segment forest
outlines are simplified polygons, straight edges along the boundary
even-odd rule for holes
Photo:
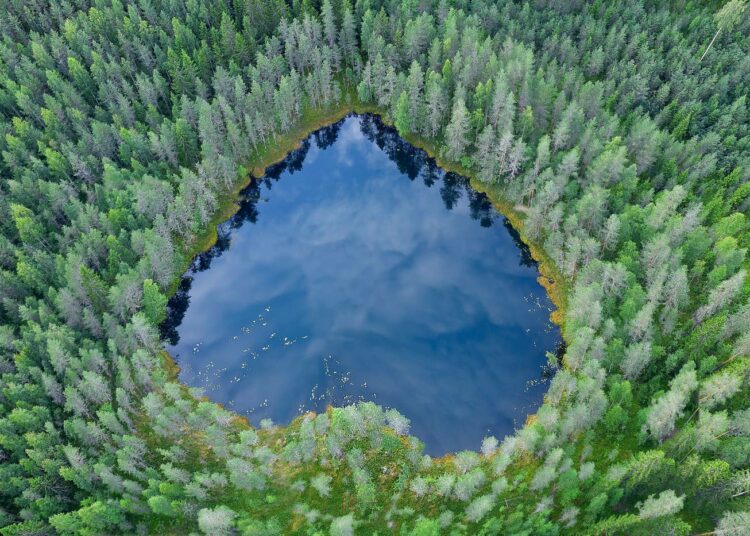
[[[9,536],[142,534],[271,535],[281,534],[524,535],[750,535],[750,284],[747,253],[750,242],[750,20],[746,1],[644,0],[185,0],[2,0],[0,23],[0,535]],[[376,113],[447,169],[462,174],[502,206],[551,279],[566,348],[538,410],[512,436],[484,438],[480,449],[432,459],[402,413],[367,402],[302,415],[289,425],[263,421],[258,428],[180,383],[159,334],[168,302],[194,255],[208,247],[248,178],[281,159],[311,132],[353,112]]]

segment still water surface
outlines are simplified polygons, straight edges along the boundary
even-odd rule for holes
[[[483,194],[473,191],[464,178],[441,170],[423,151],[415,149],[372,116],[353,116],[313,134],[299,148],[244,190],[240,212],[220,226],[217,246],[196,258],[169,306],[169,317],[162,330],[168,348],[181,368],[180,379],[189,386],[203,387],[207,396],[257,423],[265,417],[284,424],[303,412],[365,400],[396,408],[411,420],[411,432],[425,442],[427,453],[437,454],[477,447],[485,435],[505,436],[542,402],[547,351],[554,351],[561,338],[548,319],[553,306],[537,280],[537,267],[512,229]]]

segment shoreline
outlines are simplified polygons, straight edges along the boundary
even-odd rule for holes
[[[312,111],[307,119],[303,117],[301,125],[276,142],[275,146],[268,146],[251,161],[239,167],[241,177],[228,193],[219,197],[217,211],[209,221],[205,230],[184,251],[187,263],[179,276],[175,278],[165,294],[169,301],[176,293],[183,275],[189,268],[195,257],[211,249],[218,241],[218,226],[236,214],[240,208],[240,193],[254,181],[263,176],[269,167],[282,161],[306,139],[319,129],[326,127],[351,115],[371,114],[377,116],[386,126],[394,127],[393,122],[376,107],[342,99],[341,103],[335,108],[317,113]],[[477,179],[474,173],[457,164],[447,162],[441,158],[436,147],[426,140],[414,135],[405,135],[398,135],[413,146],[424,151],[441,169],[458,174],[468,179],[472,189],[485,194],[499,214],[506,218],[516,232],[536,263],[539,274],[537,281],[545,290],[555,308],[550,314],[550,321],[560,329],[562,344],[566,345],[564,321],[568,283],[539,244],[527,237],[524,231],[523,213],[502,197],[499,187],[483,183]],[[161,349],[163,369],[167,375],[167,380],[182,383],[179,379],[180,366],[166,348]],[[262,430],[252,426],[247,416],[228,410],[220,402],[211,402],[234,414],[234,420],[242,429],[251,428]],[[433,460],[437,462],[448,462],[456,453],[448,453]],[[291,428],[303,416],[299,416],[279,428]],[[526,416],[526,424],[535,418],[534,412]],[[201,396],[198,401],[210,401],[207,396]],[[325,410],[330,411],[332,405]]]

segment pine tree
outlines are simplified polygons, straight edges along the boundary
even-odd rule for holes
[[[460,159],[469,143],[468,137],[470,124],[469,122],[468,111],[462,98],[457,98],[454,103],[450,121],[445,129],[446,157],[452,160],[456,161]]]
[[[412,116],[410,112],[408,95],[406,91],[402,91],[396,105],[396,108],[394,114],[394,123],[400,134],[405,136],[412,132]]]

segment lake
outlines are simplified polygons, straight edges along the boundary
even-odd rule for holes
[[[302,413],[366,400],[397,409],[411,420],[411,433],[425,442],[426,452],[435,455],[479,447],[483,436],[512,434],[539,405],[546,387],[546,351],[555,352],[561,340],[559,330],[548,321],[553,305],[539,283],[537,266],[513,229],[484,194],[474,191],[464,177],[442,171],[426,153],[411,146],[373,115],[352,116],[314,133],[282,162],[271,167],[242,192],[240,211],[219,227],[219,239],[212,249],[196,257],[168,306],[168,319],[161,328],[166,347],[179,363],[181,382],[204,389],[208,397],[257,423],[265,417],[283,425]]]

